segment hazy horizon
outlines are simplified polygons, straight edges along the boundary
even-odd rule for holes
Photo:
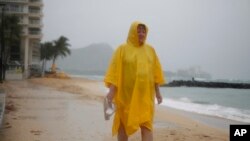
[[[131,23],[136,20],[143,22],[149,27],[149,32],[147,42],[154,47],[160,59],[164,70],[176,71],[182,69],[186,69],[194,67],[202,68],[200,69],[211,74],[213,78],[223,79],[237,79],[250,80],[250,1],[246,0],[187,0],[157,0],[153,1],[147,0],[120,0],[122,1],[110,0],[103,1],[95,0],[74,0],[74,2],[66,0],[44,0],[44,10],[43,8],[44,17],[43,21],[44,25],[43,32],[44,36],[43,41],[49,41],[54,40],[63,35],[68,38],[72,48],[78,48],[87,46],[93,43],[106,43],[110,45],[115,49],[120,44],[126,41],[128,31]]]

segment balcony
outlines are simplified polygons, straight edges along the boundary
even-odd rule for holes
[[[5,9],[6,13],[19,14],[28,14],[28,10],[27,6],[15,4],[7,4],[5,7]]]
[[[42,38],[42,34],[40,29],[38,28],[29,28],[29,38],[40,39]]]
[[[30,33],[29,37],[31,39],[40,39],[44,36],[42,35],[44,34],[40,33],[38,34],[34,35],[36,34],[31,35]]]
[[[41,3],[44,1],[42,0],[29,0],[30,3],[39,3],[37,2]]]
[[[36,28],[34,27],[38,28],[41,28],[43,25],[41,21],[39,20],[41,19],[31,19],[30,17],[29,22],[29,27],[31,27]]]
[[[43,1],[41,0],[29,0],[29,6],[36,6],[40,7],[43,6]]]
[[[29,16],[32,17],[41,17],[43,15],[40,9],[41,8],[33,7],[29,7]]]

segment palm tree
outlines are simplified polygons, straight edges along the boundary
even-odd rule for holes
[[[52,42],[44,42],[46,43],[41,43],[40,54],[41,52],[40,59],[42,62],[42,76],[44,76],[44,72],[46,67],[46,62],[47,60],[51,60],[53,56],[53,47],[54,49],[53,44]]]
[[[19,18],[15,15],[5,15],[4,18],[4,29],[0,29],[4,31],[4,43],[5,47],[3,59],[3,79],[5,79],[6,64],[12,59],[19,61],[20,61],[20,56],[16,58],[17,57],[11,58],[14,56],[10,53],[14,51],[11,50],[16,50],[20,51],[20,46],[21,36],[20,38],[22,28],[20,24],[19,26]],[[14,52],[17,53],[19,52]]]
[[[62,36],[60,37],[59,38],[59,39],[54,41],[54,46],[52,60],[53,61],[52,64],[51,70],[52,72],[56,72],[56,66],[55,62],[58,57],[61,56],[62,58],[68,56],[66,55],[70,55],[71,53],[70,49],[68,47],[71,45],[68,43],[68,39],[66,37]]]

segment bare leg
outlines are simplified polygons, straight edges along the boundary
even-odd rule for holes
[[[117,138],[118,138],[118,141],[128,141],[128,136],[126,134],[124,127],[122,123],[120,123],[120,125]]]
[[[153,141],[153,135],[152,131],[145,127],[141,126],[140,129],[141,127],[141,133],[142,141]]]

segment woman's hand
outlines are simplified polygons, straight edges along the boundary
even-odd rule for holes
[[[156,84],[155,85],[156,98],[159,105],[160,104],[161,104],[163,100],[163,99],[160,93],[159,86],[160,85]]]
[[[160,92],[156,93],[156,97],[158,104],[161,104],[163,100],[163,99],[160,93],[158,93]]]
[[[116,92],[116,87],[113,85],[112,85],[109,87],[109,91],[106,97],[107,97],[108,102],[111,103],[113,99]]]

